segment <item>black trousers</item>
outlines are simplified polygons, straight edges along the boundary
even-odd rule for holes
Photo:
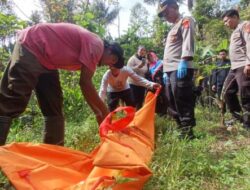
[[[242,110],[241,107],[238,97],[239,86],[238,85],[235,76],[234,72],[230,71],[225,81],[223,90],[222,95],[224,100],[225,99],[226,104],[231,114],[236,118],[241,117],[240,115]]]
[[[217,85],[216,90],[218,92],[216,92],[219,99],[221,99],[221,95],[223,87],[223,85],[221,86],[222,85]]]
[[[120,92],[108,92],[107,94],[107,98],[109,111],[113,111],[114,110],[118,107],[119,101],[120,100],[124,101],[126,105],[127,106],[131,106],[135,107],[135,105],[131,90],[132,89],[128,89]]]
[[[130,86],[132,93],[135,103],[135,106],[138,111],[143,105],[145,96],[146,88],[144,87],[131,84],[130,85]]]
[[[167,114],[168,105],[168,101],[166,96],[165,91],[166,90],[162,89],[157,98],[156,105],[156,107],[155,112],[160,116],[166,116]],[[165,88],[165,86],[162,87]]]
[[[179,126],[180,127],[192,127],[196,125],[195,117],[194,113],[195,103],[195,95],[193,90],[194,86],[193,81],[193,69],[188,69],[187,74],[184,78],[180,79],[177,78],[177,71],[167,72],[168,77],[168,81],[166,83],[165,87],[165,91],[168,101],[169,106],[168,109],[169,114],[174,118]]]
[[[240,117],[239,114],[242,110],[243,112],[243,123],[244,127],[250,128],[250,77],[248,77],[243,73],[244,67],[244,66],[234,70],[230,70],[228,75],[225,81],[222,94],[224,97],[226,103],[230,111],[233,115],[235,118]],[[238,93],[241,100],[241,106],[238,97]]]

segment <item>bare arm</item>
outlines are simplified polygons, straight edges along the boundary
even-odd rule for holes
[[[103,75],[102,79],[101,84],[99,91],[99,96],[102,100],[103,101],[105,102],[106,94],[107,94],[108,80],[108,73],[107,72]]]
[[[86,100],[89,105],[95,114],[96,116],[97,122],[100,124],[102,122],[109,112],[105,104],[100,98],[92,82],[92,78],[94,73],[85,66],[83,64],[81,71],[80,81],[80,85],[82,93]]]

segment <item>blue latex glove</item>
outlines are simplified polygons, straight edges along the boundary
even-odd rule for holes
[[[184,78],[187,74],[187,66],[188,64],[186,60],[181,60],[179,63],[177,73],[177,78],[180,79]]]
[[[167,73],[164,72],[163,77],[163,81],[164,85],[166,85],[168,80],[168,76]]]

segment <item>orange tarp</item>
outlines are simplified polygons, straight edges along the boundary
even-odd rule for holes
[[[14,143],[0,147],[0,166],[2,170],[16,189],[21,190],[99,190],[103,189],[124,190],[140,190],[152,174],[148,166],[153,154],[154,146],[154,118],[156,97],[159,92],[159,89],[156,94],[149,92],[146,98],[145,103],[142,109],[135,113],[133,107],[122,107],[109,114],[100,126],[101,143],[89,154],[63,147],[45,144],[19,143]],[[124,110],[125,117],[114,121],[115,114]]]

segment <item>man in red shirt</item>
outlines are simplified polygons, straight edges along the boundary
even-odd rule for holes
[[[5,71],[0,84],[0,145],[4,145],[6,141],[9,130],[11,124],[12,118],[19,116],[25,109],[31,96],[32,90],[35,90],[40,107],[45,119],[45,126],[44,143],[64,145],[64,130],[63,101],[62,91],[60,85],[58,69],[63,69],[71,71],[77,70],[81,71],[79,84],[83,95],[96,116],[99,125],[108,113],[107,107],[99,97],[97,92],[92,82],[92,78],[97,66],[106,65],[122,68],[124,64],[123,51],[121,47],[116,43],[110,44],[102,40],[95,34],[77,25],[66,23],[42,23],[25,29],[20,32],[9,63]]]

